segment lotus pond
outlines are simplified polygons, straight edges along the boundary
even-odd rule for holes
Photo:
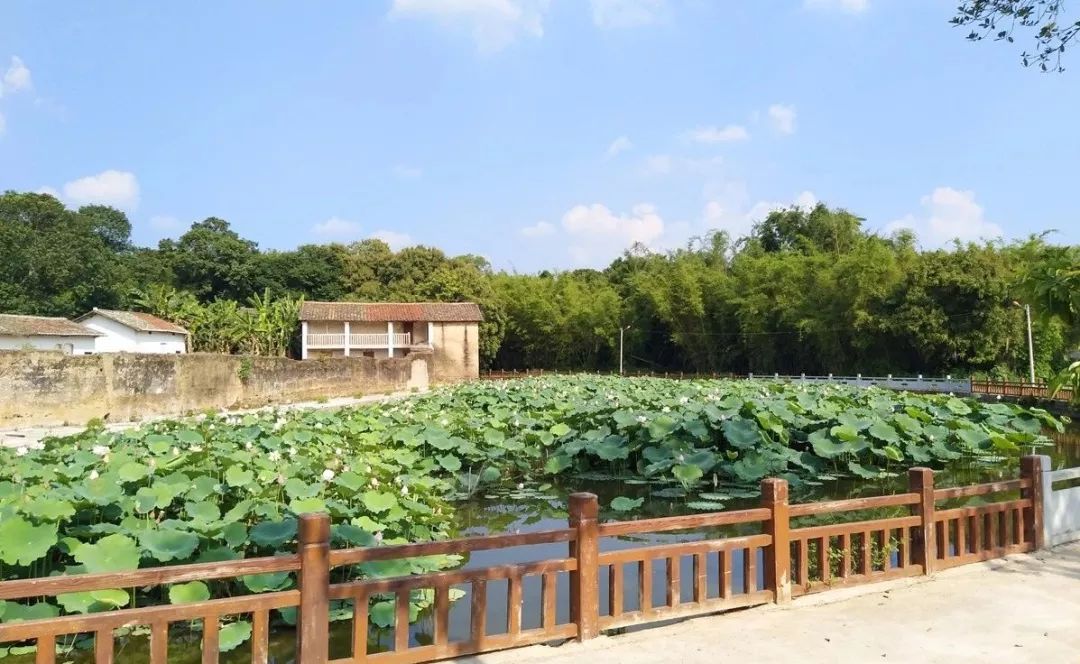
[[[1005,403],[837,386],[718,380],[686,381],[607,377],[548,377],[501,383],[470,383],[387,404],[337,410],[199,417],[151,424],[117,433],[93,428],[73,437],[49,439],[43,449],[0,449],[0,579],[124,570],[162,565],[236,559],[293,550],[297,513],[325,510],[332,515],[334,546],[374,546],[490,532],[562,526],[566,494],[584,488],[600,494],[605,518],[629,518],[737,508],[756,501],[761,477],[782,476],[791,483],[793,500],[890,493],[903,485],[903,470],[916,464],[945,469],[944,483],[962,483],[1014,474],[1020,452],[1052,444],[1048,435],[1063,431],[1063,422],[1043,410]],[[295,582],[290,574],[266,574],[226,582],[178,584],[168,588],[74,593],[48,601],[0,603],[0,622],[284,589]],[[506,552],[476,552],[470,561],[448,555],[366,564],[335,572],[334,581],[506,562]],[[240,619],[221,626],[221,647],[244,661],[251,625]],[[424,642],[425,610],[433,599],[421,592],[413,595],[414,641]],[[284,635],[273,644],[280,662],[291,658],[290,611],[274,616]],[[394,620],[391,600],[372,604],[373,640]],[[118,661],[143,661],[145,638],[135,632],[118,653]],[[198,661],[198,624],[174,637],[191,641],[191,660]],[[71,639],[63,645],[72,661],[82,661],[85,642]],[[351,607],[332,607],[332,618],[347,622]],[[29,655],[17,646],[0,652],[20,660]],[[338,645],[346,653],[348,624],[343,622]],[[566,554],[559,548],[532,552],[539,556]],[[525,585],[526,607],[535,591]]]

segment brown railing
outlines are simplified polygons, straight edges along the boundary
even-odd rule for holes
[[[1020,397],[1028,397],[1069,401],[1072,397],[1072,390],[1064,387],[1059,390],[1055,396],[1051,397],[1051,391],[1046,383],[1029,383],[987,380],[979,380],[971,379],[971,390],[973,394],[983,394]]]
[[[785,603],[795,596],[894,578],[932,573],[936,570],[1042,547],[1041,458],[1032,456],[1022,459],[1020,480],[935,490],[932,470],[911,468],[907,494],[789,505],[787,483],[779,478],[762,481],[761,507],[718,513],[599,523],[597,497],[583,492],[570,496],[568,528],[521,534],[497,535],[383,547],[330,550],[328,516],[319,513],[300,517],[298,552],[294,555],[113,573],[17,580],[0,583],[0,600],[23,600],[73,592],[149,586],[271,572],[296,572],[298,589],[175,605],[147,607],[0,624],[0,642],[37,643],[37,663],[54,663],[57,636],[92,633],[96,663],[113,662],[115,629],[136,626],[150,626],[150,662],[163,664],[169,660],[169,625],[178,621],[203,621],[202,662],[217,663],[219,619],[252,614],[251,661],[267,663],[270,610],[297,607],[297,661],[307,664],[362,662],[422,662],[537,643],[595,637],[600,631],[772,602]],[[331,568],[364,563],[567,542],[567,555],[553,559],[330,584]],[[393,597],[395,622],[392,651],[370,652],[368,633],[370,599]],[[351,655],[329,661],[329,601],[351,601],[353,615]],[[411,593],[420,590],[433,591],[433,634],[430,643],[414,644],[409,630]],[[465,640],[450,640],[451,588],[469,586],[469,630]],[[657,533],[709,529],[704,540],[625,547],[626,542]],[[525,580],[531,577],[540,581],[539,626],[525,629],[522,618]],[[505,580],[506,624],[489,625],[487,603]],[[861,511],[864,520],[793,526],[793,521],[811,518],[822,520]],[[978,497],[981,504],[938,507],[936,503]],[[662,603],[654,602],[654,580],[664,589]],[[566,621],[559,622],[559,607],[568,608]]]

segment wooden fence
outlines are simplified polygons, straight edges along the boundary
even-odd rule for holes
[[[399,663],[422,662],[537,643],[596,637],[600,631],[772,602],[785,603],[795,596],[894,578],[930,574],[936,570],[1039,548],[1043,544],[1042,507],[1043,457],[1023,457],[1020,479],[936,490],[931,469],[910,469],[908,492],[896,495],[790,505],[786,480],[763,479],[760,507],[735,511],[600,523],[596,495],[580,493],[570,496],[568,527],[524,534],[494,535],[416,544],[331,550],[329,519],[324,513],[301,516],[296,554],[228,562],[164,567],[127,572],[15,580],[0,583],[0,600],[23,600],[73,592],[150,586],[272,572],[295,572],[297,589],[174,605],[146,607],[0,624],[0,642],[37,643],[37,663],[53,663],[58,636],[92,633],[97,664],[114,661],[114,629],[148,625],[153,664],[168,662],[170,623],[203,621],[202,662],[218,662],[219,621],[223,616],[252,616],[251,662],[267,663],[270,611],[298,606],[297,661],[305,664],[378,662]],[[330,583],[331,568],[361,563],[566,542],[567,555],[552,559],[398,577]],[[392,651],[372,652],[369,646],[369,599],[393,597],[395,621]],[[329,661],[329,601],[351,601],[353,618],[351,655]],[[433,634],[429,644],[414,643],[409,630],[411,592],[433,590]],[[469,635],[452,641],[449,626],[452,586],[469,586]],[[624,548],[610,546],[650,533],[711,529],[702,540]],[[526,629],[522,622],[523,586],[528,578],[540,579],[539,626]],[[488,624],[486,608],[496,581],[501,589],[505,580],[506,624]],[[847,522],[803,525],[807,519],[830,521],[840,514],[887,509],[895,515]],[[653,591],[655,580],[661,581],[663,600],[656,603]],[[606,598],[601,598],[601,576],[606,579]]]

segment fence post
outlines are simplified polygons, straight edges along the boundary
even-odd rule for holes
[[[598,635],[599,608],[598,521],[598,497],[593,493],[574,493],[569,496],[569,527],[577,531],[576,538],[570,545],[570,556],[576,559],[576,570],[570,573],[570,607],[571,621],[578,625],[578,641],[590,639]]]
[[[1049,469],[1049,457],[1042,455],[1028,455],[1021,458],[1021,479],[1030,479],[1032,487],[1021,491],[1021,497],[1032,501],[1031,512],[1031,518],[1024,524],[1027,541],[1032,542],[1035,550],[1042,549],[1047,543],[1044,527],[1044,492],[1049,491],[1052,487],[1044,485],[1044,476],[1043,471]]]
[[[931,469],[923,467],[909,468],[908,475],[909,492],[920,494],[920,502],[912,507],[912,511],[921,518],[920,536],[912,539],[912,547],[914,555],[914,562],[923,566],[924,574],[930,575],[934,570],[936,559],[936,529],[935,522],[934,475]]]
[[[765,587],[773,590],[775,603],[783,604],[791,601],[791,547],[790,543],[789,486],[786,480],[775,478],[766,478],[761,481],[761,496],[762,506],[771,510],[771,518],[766,524],[766,533],[772,537],[771,545],[765,548]]]
[[[298,552],[300,560],[299,580],[300,602],[298,613],[297,644],[297,661],[306,664],[325,664],[328,660],[329,636],[328,632],[329,552],[330,520],[326,513],[300,514],[299,521],[299,543]]]

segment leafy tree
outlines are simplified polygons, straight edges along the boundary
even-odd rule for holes
[[[972,41],[981,41],[988,38],[1013,44],[1016,32],[1031,32],[1034,36],[1035,46],[1033,51],[1024,51],[1021,56],[1023,66],[1037,65],[1041,71],[1063,71],[1062,58],[1067,46],[1080,32],[1080,21],[1063,17],[1064,0],[966,0],[957,7],[955,16],[950,20],[953,25],[970,28],[967,38]]]
[[[222,219],[211,217],[195,224],[175,242],[164,239],[158,249],[169,256],[175,273],[177,286],[192,292],[203,301],[219,298],[242,300],[259,290],[260,268],[257,246],[254,242],[242,238]]]
[[[129,278],[114,248],[128,245],[127,231],[130,226],[121,212],[97,206],[73,212],[52,196],[43,194],[7,192],[0,196],[0,311],[43,315],[76,316],[95,306],[117,306],[127,289]]]

